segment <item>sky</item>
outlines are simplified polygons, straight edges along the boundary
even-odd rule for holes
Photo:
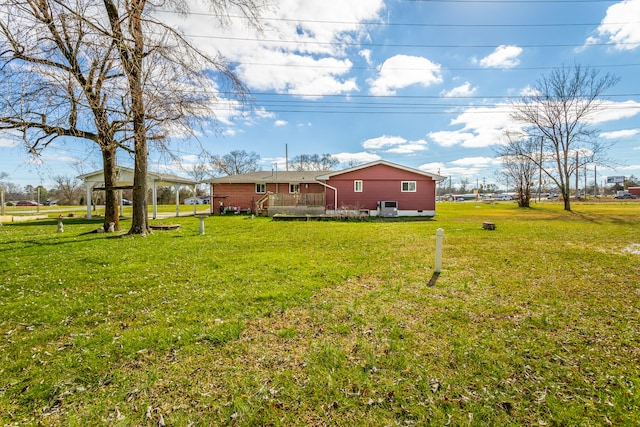
[[[218,126],[188,139],[175,139],[170,145],[176,158],[151,151],[149,170],[188,176],[187,169],[203,160],[202,151],[221,156],[235,150],[258,153],[262,170],[286,170],[287,160],[302,154],[332,154],[345,166],[380,159],[448,177],[455,187],[462,180],[503,185],[496,176],[501,167],[495,151],[504,141],[504,129],[521,127],[510,119],[510,102],[530,90],[538,80],[559,67],[587,66],[619,77],[619,82],[606,93],[606,107],[591,123],[603,141],[614,145],[608,151],[610,166],[597,168],[598,185],[608,176],[640,175],[640,0],[611,1],[594,0],[273,0],[270,9],[262,12],[262,32],[258,32],[239,16],[231,15],[227,26],[221,29],[214,14],[200,2],[192,1],[186,15],[160,9],[153,14],[168,24],[182,30],[187,39],[207,53],[224,57],[253,94],[253,109],[243,108],[221,96],[216,115]],[[20,144],[0,135],[0,171],[10,174],[8,180],[20,185],[52,185],[54,175],[77,175],[101,168],[99,151],[85,141],[58,141],[43,151],[39,159],[30,158]],[[132,158],[121,154],[118,163],[130,167]]]

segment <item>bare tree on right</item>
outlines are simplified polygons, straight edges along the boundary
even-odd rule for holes
[[[603,109],[606,101],[603,97],[604,93],[618,82],[619,78],[608,73],[601,76],[598,70],[578,65],[571,67],[564,67],[553,70],[550,74],[539,79],[529,93],[513,104],[514,111],[511,115],[513,119],[526,125],[526,137],[540,140],[541,152],[529,152],[532,161],[558,186],[564,201],[564,209],[570,212],[570,180],[580,167],[588,163],[602,164],[609,146],[597,138],[598,131],[590,126],[596,113]]]

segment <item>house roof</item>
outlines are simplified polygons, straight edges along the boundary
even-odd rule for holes
[[[147,182],[154,182],[158,185],[162,186],[166,186],[178,184],[185,185],[195,185],[200,182],[197,181],[173,175],[148,171],[147,174]],[[116,171],[118,178],[118,183],[122,185],[133,184],[134,169],[120,166],[116,166]],[[85,182],[100,183],[104,183],[104,170],[102,169],[78,176],[78,178]]]
[[[317,176],[317,179],[323,181],[328,180],[333,177],[343,174],[367,168],[378,165],[384,165],[398,169],[425,176],[429,177],[436,181],[442,181],[446,179],[446,177],[431,173],[421,170],[407,167],[390,162],[382,160],[376,161],[360,165],[350,168],[338,171],[331,172],[327,173]]]
[[[317,177],[322,174],[327,173],[322,171],[260,171],[250,173],[213,178],[206,181],[212,184],[231,183],[290,183],[313,183],[317,182]]]

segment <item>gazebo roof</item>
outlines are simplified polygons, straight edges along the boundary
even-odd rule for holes
[[[200,182],[191,179],[180,177],[175,175],[158,173],[149,171],[147,174],[147,183],[154,183],[159,186],[182,185],[196,185]],[[116,166],[116,170],[118,185],[123,187],[133,185],[134,169],[120,166]],[[85,183],[102,184],[104,183],[104,170],[103,169],[80,175],[77,177],[85,182]]]

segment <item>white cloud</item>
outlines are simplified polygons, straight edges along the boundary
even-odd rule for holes
[[[343,153],[333,154],[332,156],[338,159],[339,162],[343,164],[357,164],[366,163],[379,160],[383,157],[376,154],[365,152],[360,152],[358,153]]]
[[[2,137],[1,139],[0,137],[0,148],[12,148],[17,147],[20,143],[16,140],[14,140]]]
[[[419,85],[424,87],[428,87],[435,84],[440,84],[443,80],[440,71],[441,65],[431,62],[428,58],[403,55],[396,55],[386,60],[383,64],[378,67],[378,74],[376,78],[368,79],[367,82],[370,86],[369,92],[373,95],[382,96],[394,95],[398,89],[402,89],[414,85]]]
[[[437,174],[441,176],[445,176],[444,171],[448,170],[445,164],[441,162],[431,162],[433,163],[428,163],[418,166],[418,169],[429,173]]]
[[[449,91],[445,91],[441,92],[442,96],[447,98],[456,97],[464,97],[471,96],[477,92],[477,88],[471,86],[471,83],[467,81],[463,84]]]
[[[453,161],[449,163],[456,166],[471,167],[478,167],[483,168],[488,166],[492,166],[500,164],[499,160],[493,157],[468,157],[466,158],[462,158]]]
[[[603,42],[613,43],[616,50],[625,51],[629,51],[637,49],[640,45],[640,25],[636,22],[639,15],[640,17],[640,0],[626,0],[612,5],[607,10],[606,15],[597,29],[597,36],[589,36],[585,42],[585,46]]]
[[[276,6],[262,12],[262,33],[248,26],[246,20],[231,17],[228,26],[212,25],[212,17],[204,2],[189,1],[191,13],[188,20],[179,19],[178,14],[161,14],[162,19],[170,25],[181,26],[187,35],[199,35],[191,40],[196,46],[215,57],[220,55],[236,65],[236,71],[241,79],[253,90],[273,90],[283,93],[307,93],[320,95],[344,93],[357,90],[355,80],[342,78],[351,70],[352,64],[346,57],[347,52],[368,36],[364,22],[380,21],[380,14],[384,8],[384,0],[360,0],[356,2],[345,2],[341,0],[326,0],[322,2],[301,2],[297,0],[279,0]]]
[[[385,136],[369,139],[362,143],[363,148],[368,149],[381,149],[387,147],[401,144],[406,143],[406,139],[396,136]]]
[[[518,131],[522,126],[513,122],[510,116],[510,106],[507,104],[499,104],[495,107],[474,107],[468,108],[451,121],[450,125],[462,125],[461,129],[453,131],[447,131],[433,132],[428,134],[429,138],[436,143],[444,147],[448,147],[459,145],[470,148],[478,148],[487,147],[503,143],[505,131]]]
[[[401,154],[413,154],[420,151],[424,151],[428,149],[427,147],[428,143],[422,139],[417,141],[408,141],[407,143],[391,148],[387,151],[388,153]]]
[[[640,102],[629,100],[630,101],[618,102],[606,101],[602,103],[601,107],[590,116],[589,123],[596,124],[632,117],[640,114]]]
[[[369,49],[364,49],[359,52],[359,55],[364,58],[367,63],[367,64],[371,65],[372,64],[371,57],[372,51]]]
[[[413,141],[409,141],[404,138],[397,136],[387,136],[385,135],[380,137],[374,138],[367,140],[362,143],[363,148],[367,150],[380,150],[388,153],[401,154],[412,154],[419,151],[427,150],[427,142],[423,140]]]
[[[283,120],[277,120],[274,122],[274,126],[279,127],[285,126],[289,123],[287,121]]]
[[[463,158],[445,163],[440,162],[428,163],[419,166],[418,169],[438,174],[445,177],[453,176],[456,181],[460,178],[474,179],[483,178],[488,178],[492,172],[501,163],[498,159],[487,157],[472,157],[468,158]],[[459,184],[459,182],[452,182],[453,186]],[[447,179],[443,185],[449,185]]]
[[[473,135],[472,133],[457,131],[440,131],[436,132],[432,132],[428,134],[429,138],[439,145],[443,147],[451,147],[459,144],[464,146],[467,141],[473,139]]]
[[[477,61],[483,68],[512,68],[516,66],[520,63],[519,57],[523,50],[523,49],[517,46],[509,45],[500,45],[489,55]]]
[[[640,134],[640,129],[628,129],[624,130],[615,131],[607,132],[600,133],[600,137],[607,139],[619,139],[630,138],[639,134]]]

